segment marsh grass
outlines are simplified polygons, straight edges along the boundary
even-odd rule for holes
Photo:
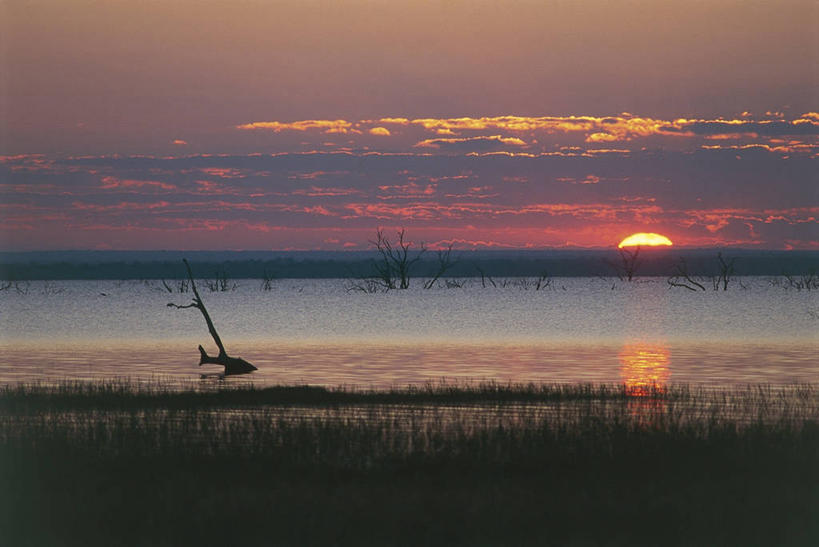
[[[750,386],[725,390],[676,385],[634,398],[623,385],[441,384],[385,390],[291,386],[264,388],[208,383],[188,385],[120,380],[106,383],[68,383],[8,386],[0,390],[0,541],[10,545],[90,544],[401,545],[435,544],[456,545],[722,545],[806,545],[819,536],[816,517],[819,512],[819,392],[815,386]]]

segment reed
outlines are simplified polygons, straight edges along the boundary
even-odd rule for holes
[[[808,544],[819,535],[816,516],[819,505],[819,394],[815,386],[749,386],[725,390],[675,385],[638,398],[617,385],[439,384],[382,391],[301,386],[264,388],[212,385],[182,386],[159,381],[147,384],[120,382],[6,386],[0,394],[0,544],[95,544],[398,545],[577,545]]]

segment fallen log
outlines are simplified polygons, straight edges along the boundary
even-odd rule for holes
[[[187,305],[180,305],[172,303],[166,305],[177,309],[196,308],[202,313],[209,331],[219,351],[218,356],[209,356],[201,344],[198,347],[200,354],[200,359],[199,366],[206,364],[215,364],[224,366],[224,376],[244,374],[257,370],[255,366],[243,359],[238,357],[232,357],[227,354],[221,339],[198,292],[192,273],[190,266],[186,259],[183,259],[190,281],[194,296],[191,303]]]

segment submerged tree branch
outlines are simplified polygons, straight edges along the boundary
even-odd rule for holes
[[[223,343],[203,302],[198,292],[191,268],[187,260],[183,258],[194,295],[192,302],[186,305],[180,305],[168,302],[167,306],[178,309],[197,308],[202,314],[206,322],[209,331],[219,351],[218,356],[214,357],[209,356],[201,345],[198,347],[200,354],[200,360],[199,367],[203,364],[218,364],[225,367],[224,375],[231,375],[248,373],[258,369],[243,359],[228,356]]]

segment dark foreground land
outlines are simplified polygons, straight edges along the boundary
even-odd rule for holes
[[[717,392],[678,386],[666,390],[628,390],[621,386],[435,386],[378,393],[302,387],[232,388],[209,383],[191,387],[116,383],[0,388],[0,545],[749,545],[817,545],[819,538],[819,390],[816,386],[755,387]]]

